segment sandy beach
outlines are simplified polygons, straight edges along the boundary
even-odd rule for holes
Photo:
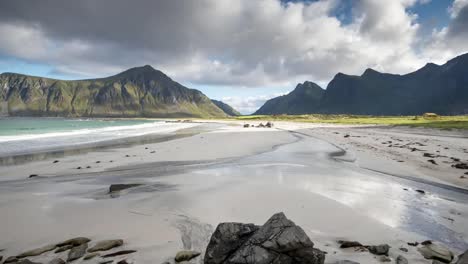
[[[0,167],[0,210],[2,217],[0,228],[0,253],[4,258],[35,248],[82,235],[96,241],[106,239],[124,239],[124,249],[138,250],[133,254],[115,258],[144,263],[161,263],[171,260],[180,249],[191,249],[203,252],[213,231],[219,222],[238,222],[262,224],[274,213],[283,212],[306,232],[318,248],[327,252],[325,263],[334,263],[339,260],[350,260],[362,263],[379,263],[374,255],[350,249],[340,249],[337,240],[356,240],[366,244],[389,244],[391,248],[389,256],[393,261],[399,255],[403,255],[412,263],[433,263],[421,256],[416,247],[408,246],[408,242],[431,240],[447,247],[457,255],[468,249],[468,169],[457,168],[457,164],[468,164],[468,132],[396,127],[323,125],[300,123],[277,122],[273,128],[243,128],[245,122],[213,121],[194,122],[171,130],[161,130],[151,137],[122,144],[110,144],[74,152],[61,151],[51,154],[37,153],[30,163],[20,158]],[[110,196],[109,185],[121,183],[138,185]],[[29,259],[41,262],[52,259],[53,251]],[[78,260],[74,263],[99,263],[100,257],[90,260]],[[57,256],[67,256],[65,251]],[[196,263],[203,263],[199,257]]]

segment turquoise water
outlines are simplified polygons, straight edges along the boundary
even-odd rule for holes
[[[0,121],[0,157],[7,157],[20,154],[27,154],[65,149],[70,147],[77,148],[81,146],[88,146],[96,144],[106,141],[113,141],[133,137],[137,137],[155,133],[163,133],[169,131],[173,131],[172,127],[177,125],[155,120],[131,119],[77,119],[55,118],[2,118]]]
[[[74,119],[52,118],[0,118],[0,136],[7,136],[24,135],[53,133],[74,131],[84,129],[97,129],[120,126],[129,126],[155,122],[151,120],[132,120],[110,119]]]

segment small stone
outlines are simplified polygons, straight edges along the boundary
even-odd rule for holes
[[[105,255],[102,256],[103,258],[112,257],[116,256],[129,254],[137,252],[136,250],[121,250],[123,251],[119,251]]]
[[[80,166],[75,169],[82,169],[82,167]]]
[[[360,263],[348,260],[342,260],[335,262],[335,264],[360,264]]]
[[[61,247],[60,247],[54,252],[57,253],[63,252],[70,249],[74,247],[74,246],[70,244],[71,245],[65,245]]]
[[[248,124],[244,124],[243,127],[245,128],[249,128],[251,126]]]
[[[97,242],[94,246],[89,249],[88,248],[88,252],[104,251],[123,245],[123,240],[121,239],[116,239],[114,240],[105,240]]]
[[[129,263],[125,260],[120,260],[122,261],[117,262],[117,264],[127,264]]]
[[[388,257],[384,255],[383,255],[379,257],[379,261],[382,262],[391,262],[391,259]]]
[[[3,257],[4,256],[0,256],[0,263],[2,261]]]
[[[89,238],[83,237],[76,237],[62,242],[57,244],[58,247],[61,247],[67,245],[78,246],[82,244],[87,243],[91,241]]]
[[[435,165],[438,165],[435,160],[431,159],[427,160],[427,161]]]
[[[421,245],[428,245],[432,244],[432,241],[430,240],[426,240],[422,242],[421,241]]]
[[[101,163],[101,161],[96,161],[96,165],[97,164]]]
[[[130,188],[140,186],[143,184],[112,184],[109,188],[109,193],[113,193],[116,192]]]
[[[418,246],[419,244],[419,242],[408,242],[407,244],[410,246]]]
[[[47,263],[50,264],[64,264],[66,263],[63,259],[59,258],[55,258],[53,259],[49,262]]]
[[[100,255],[98,252],[95,252],[87,254],[84,258],[84,260],[88,260],[98,256]]]
[[[38,174],[31,174],[30,173],[29,178],[33,178],[38,176]]]
[[[351,137],[349,136],[351,135],[347,134],[343,136],[345,137],[343,138],[346,138]]]
[[[52,163],[58,163],[59,161],[60,160],[56,160]]]
[[[388,250],[389,252],[390,246],[387,244],[380,244],[382,245],[373,246],[369,246],[368,248],[371,253],[375,255],[388,255]]]
[[[363,246],[360,242],[356,241],[345,241],[341,240],[337,242],[340,244],[340,248],[344,248],[357,247],[361,247]]]
[[[402,248],[404,247],[400,248],[399,249],[404,252],[408,252],[408,249],[406,248]]]
[[[24,252],[18,255],[17,254],[17,258],[23,258],[33,256],[37,256],[49,251],[50,251],[56,248],[58,246],[54,245],[48,245],[43,247],[31,250]]]
[[[200,255],[202,253],[194,251],[184,250],[185,251],[180,251],[176,254],[175,259],[176,262],[188,261]]]
[[[396,264],[408,264],[408,260],[404,257],[401,255],[399,255],[396,260]]]
[[[107,261],[102,261],[98,263],[100,264],[108,264],[113,262],[113,260],[109,260]]]
[[[425,191],[424,190],[416,189],[418,190],[414,190],[417,192],[423,194],[425,194]]]
[[[84,256],[88,247],[88,245],[89,244],[85,243],[78,246],[74,247],[70,250],[68,255],[67,262],[69,262],[80,258]]]

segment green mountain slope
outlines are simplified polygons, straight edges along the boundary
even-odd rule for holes
[[[315,83],[306,81],[302,84],[298,84],[294,90],[288,94],[274,98],[269,100],[259,109],[254,113],[255,115],[288,114],[303,114],[317,112],[319,104],[324,92],[322,88]]]
[[[215,100],[212,99],[211,101],[219,108],[225,112],[223,113],[225,113],[230,116],[238,116],[242,115],[235,109],[229,105],[221,101]]]
[[[171,79],[163,73],[147,65],[142,67],[133,68],[111,77],[96,79],[69,81],[58,80],[11,73],[0,74],[0,102],[7,105],[8,114],[14,116],[71,116],[102,117],[223,117],[227,115],[211,102],[209,98],[199,91],[185,87]]]

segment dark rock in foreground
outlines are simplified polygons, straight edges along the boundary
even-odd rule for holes
[[[204,264],[232,264],[237,263],[247,264],[251,263],[260,264],[323,264],[325,259],[325,253],[313,247],[313,243],[305,233],[302,228],[296,225],[282,213],[277,213],[270,218],[263,226],[259,227],[252,224],[230,223],[223,223],[219,224],[211,239],[207,248],[204,260]]]
[[[128,189],[134,187],[136,187],[141,185],[143,184],[112,184],[109,188],[109,193],[113,193],[118,192],[122,190]]]

